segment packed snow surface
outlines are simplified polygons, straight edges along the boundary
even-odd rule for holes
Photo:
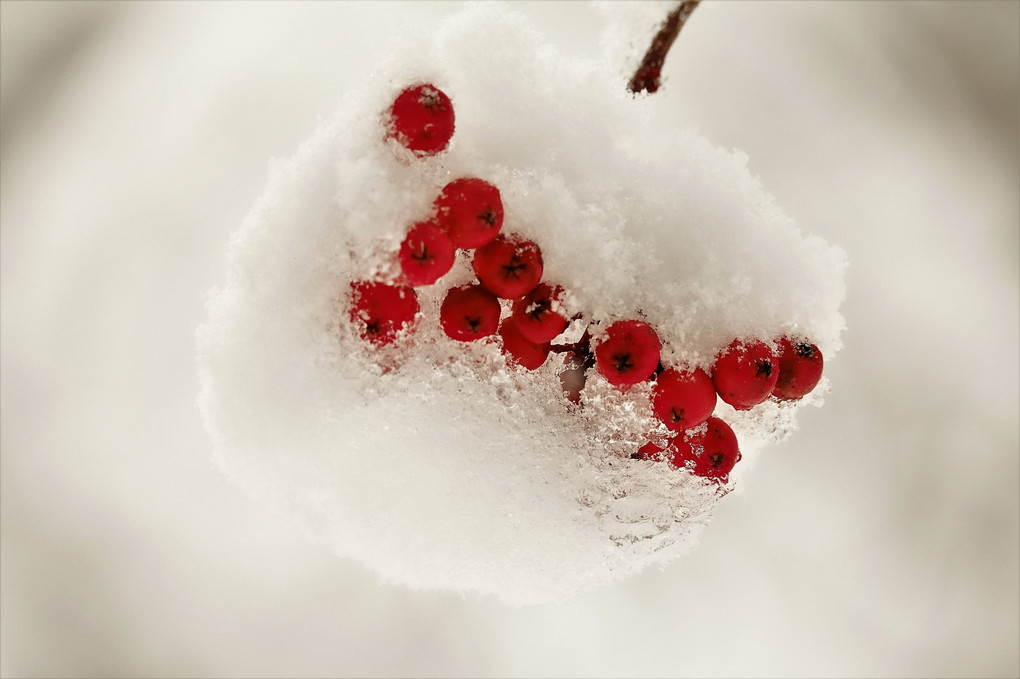
[[[563,360],[555,354],[534,373],[507,366],[496,342],[455,342],[439,329],[438,308],[447,287],[474,279],[465,255],[438,284],[418,289],[422,310],[411,333],[381,349],[362,340],[348,318],[351,281],[394,276],[397,249],[409,225],[429,217],[432,202],[445,183],[462,176],[481,177],[500,188],[505,210],[504,233],[518,233],[542,247],[546,279],[567,289],[571,309],[585,316],[567,329],[563,341],[575,340],[590,320],[596,337],[612,321],[639,318],[653,325],[663,342],[663,364],[710,368],[716,354],[736,337],[769,340],[788,333],[810,338],[830,361],[840,346],[844,259],[841,250],[800,232],[747,170],[745,156],[713,146],[695,131],[655,126],[651,114],[661,95],[633,98],[618,63],[564,57],[504,6],[487,3],[467,6],[433,35],[399,35],[391,58],[344,99],[335,118],[321,126],[291,159],[273,162],[265,193],[231,240],[225,280],[208,295],[209,316],[198,337],[202,408],[223,470],[250,492],[291,517],[314,539],[377,570],[385,579],[419,587],[490,593],[511,604],[555,601],[674,558],[689,548],[719,499],[741,482],[763,445],[789,435],[800,407],[820,404],[826,381],[800,403],[768,402],[741,414],[720,401],[716,411],[738,434],[743,457],[724,487],[663,463],[629,458],[639,446],[666,434],[650,413],[648,383],[621,392],[591,370],[580,409],[565,400],[557,376]],[[402,88],[427,81],[451,96],[457,128],[445,153],[419,158],[386,137],[386,111]],[[605,44],[626,44],[609,26]]]

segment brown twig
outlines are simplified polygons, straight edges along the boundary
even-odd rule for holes
[[[666,56],[682,28],[701,0],[684,0],[669,14],[657,33],[637,70],[628,85],[628,90],[635,94],[642,92],[656,93],[660,85],[661,72]]]

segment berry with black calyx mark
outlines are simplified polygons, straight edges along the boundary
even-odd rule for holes
[[[774,389],[778,376],[775,357],[770,349],[763,343],[757,340],[734,340],[718,357],[712,369],[712,380],[720,398],[738,410],[746,410],[766,400]]]
[[[497,331],[501,310],[499,300],[489,291],[482,286],[473,284],[449,289],[442,303],[440,310],[440,324],[445,333],[453,339],[461,341],[472,341],[493,335]]]
[[[645,322],[636,320],[627,320],[613,323],[607,328],[605,333],[595,344],[594,352],[597,369],[613,385],[623,387],[639,383],[652,375],[659,363],[661,344],[655,330]]]
[[[539,247],[533,242],[514,235],[503,234],[476,250],[472,262],[473,269],[481,283],[494,294],[501,298],[514,299],[527,295],[540,283],[543,271],[543,262]]]
[[[777,398],[785,400],[797,400],[809,393],[816,387],[822,376],[824,362],[822,354],[817,346],[806,341],[792,340],[783,336],[778,342],[779,348],[777,355],[778,379],[773,394]]]
[[[408,282],[414,286],[430,285],[436,282],[452,268],[455,259],[456,251],[447,233],[435,224],[428,222],[419,222],[412,226],[401,244],[398,256],[401,268]]]
[[[410,326],[419,310],[419,305],[415,291],[411,287],[364,280],[351,282],[349,315],[352,322],[358,329],[359,337],[376,345],[383,345],[393,343],[400,332]]]
[[[512,315],[522,335],[536,343],[550,342],[565,330],[569,322],[560,300],[564,292],[562,286],[553,286],[547,283],[540,283],[536,288],[513,304]]]
[[[737,437],[727,423],[717,417],[711,417],[706,421],[704,429],[687,433],[674,439],[676,447],[673,457],[673,464],[678,467],[691,469],[696,475],[717,481],[723,484],[728,482],[730,472],[741,457]]]
[[[669,368],[662,371],[656,378],[652,393],[651,401],[653,414],[672,431],[679,432],[698,426],[708,419],[715,407],[717,399],[715,388],[709,375],[699,368],[692,371],[683,371],[673,368]]]
[[[434,155],[442,151],[447,147],[455,129],[455,118],[452,103],[446,94],[431,84],[421,84],[404,89],[396,98],[389,112],[390,134],[403,146],[419,155]]]
[[[442,190],[434,203],[436,213],[435,222],[447,232],[456,248],[471,249],[485,245],[497,237],[502,226],[504,213],[500,193],[497,187],[481,179],[468,177],[455,180],[447,184]]]

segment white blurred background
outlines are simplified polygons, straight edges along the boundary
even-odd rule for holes
[[[227,240],[262,190],[268,158],[289,155],[381,55],[388,37],[403,21],[427,31],[459,7],[453,3],[46,3],[0,2],[0,142],[2,255],[2,537],[0,674],[8,676],[1016,676],[1020,673],[1020,272],[1019,4],[1015,2],[706,3],[693,16],[667,60],[664,90],[678,126],[696,125],[717,144],[747,151],[752,169],[801,228],[844,246],[850,257],[846,347],[826,368],[834,386],[824,409],[803,411],[799,433],[765,452],[741,495],[726,498],[696,551],[671,565],[556,606],[512,610],[494,601],[386,585],[357,563],[337,559],[230,486],[210,465],[211,446],[195,407],[194,329],[204,318],[202,294],[222,278]],[[520,3],[517,7],[565,51],[581,54],[598,50],[599,17],[585,3]]]

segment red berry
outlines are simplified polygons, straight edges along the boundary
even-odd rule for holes
[[[482,285],[499,297],[513,299],[527,295],[537,286],[541,279],[543,271],[543,264],[540,249],[535,243],[515,236],[500,235],[492,241],[476,250],[473,260],[473,268]]]
[[[374,281],[356,281],[351,283],[351,296],[350,319],[359,329],[359,333],[362,338],[374,344],[380,345],[392,343],[396,338],[397,334],[412,322],[419,310],[418,301],[413,288],[405,286],[396,286]]]
[[[774,388],[778,377],[774,355],[765,344],[756,340],[741,342],[735,339],[718,358],[712,371],[712,380],[720,398],[738,410],[746,410],[766,400]]]
[[[480,247],[496,238],[502,226],[504,212],[499,190],[494,186],[478,178],[461,178],[447,184],[443,189],[434,204],[437,212],[436,222],[447,231],[455,247],[468,249]]]
[[[813,390],[820,380],[823,372],[823,356],[817,346],[806,342],[792,342],[786,337],[779,339],[779,350],[777,360],[778,378],[773,395],[781,399],[794,400],[801,398]]]
[[[529,370],[535,370],[543,364],[549,355],[550,349],[550,343],[535,343],[524,337],[521,333],[516,323],[512,318],[507,318],[500,324],[498,332],[502,339],[502,353],[513,362]]]
[[[686,469],[692,472],[696,471],[697,466],[699,459],[699,454],[703,449],[699,436],[688,433],[677,436],[671,440],[669,449],[665,451],[673,465],[681,469]]]
[[[393,134],[401,145],[419,155],[433,155],[445,149],[454,133],[455,121],[453,106],[448,96],[440,90],[429,84],[424,84],[405,89],[397,97],[390,110],[390,122]]]
[[[679,432],[699,425],[708,419],[715,407],[717,399],[715,390],[711,378],[701,369],[684,372],[671,368],[659,374],[653,389],[651,401],[653,413],[672,431]]]
[[[649,441],[647,442],[639,448],[636,454],[632,455],[633,458],[656,461],[664,459],[664,454],[667,449],[661,447]],[[667,445],[667,448],[671,446],[672,442]]]
[[[450,289],[443,300],[440,311],[440,323],[445,333],[453,339],[461,341],[472,341],[492,335],[497,331],[501,309],[498,299],[490,292],[480,285],[467,285]]]
[[[421,222],[412,226],[401,245],[399,253],[399,262],[408,281],[414,286],[430,285],[434,283],[452,268],[456,251],[447,233],[433,223]]]
[[[608,327],[604,336],[594,349],[597,368],[611,384],[618,386],[628,386],[643,381],[652,375],[658,365],[661,347],[660,341],[652,327],[640,320],[617,321]]]
[[[691,467],[691,459],[695,460],[693,470],[696,475],[726,483],[729,473],[741,457],[736,436],[730,427],[719,418],[709,417],[705,431],[676,438],[676,451],[673,457],[673,464],[679,467]]]
[[[537,343],[549,342],[563,332],[569,323],[559,302],[564,289],[559,286],[553,287],[546,283],[540,283],[537,287],[521,299],[515,301],[513,305],[512,316],[521,334],[530,340]]]

